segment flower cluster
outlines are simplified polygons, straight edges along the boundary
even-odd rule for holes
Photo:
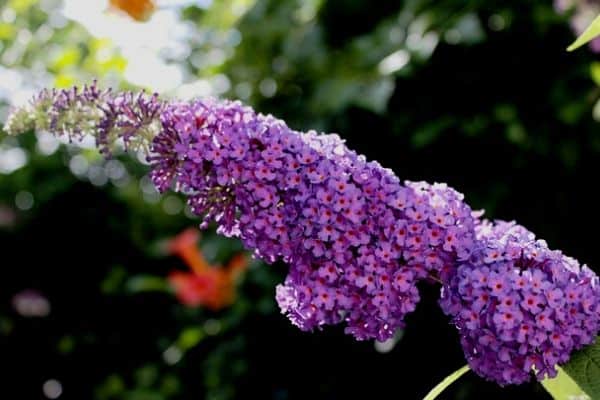
[[[148,146],[160,129],[160,113],[164,106],[156,94],[149,96],[143,92],[136,94],[129,92],[116,93],[109,89],[100,91],[95,83],[80,90],[76,87],[66,90],[43,90],[24,106],[12,110],[3,129],[11,135],[31,130],[48,131],[58,136],[66,136],[70,141],[79,140],[85,136],[93,136],[99,148],[105,155],[109,155],[112,148],[122,146],[126,149],[148,151]]]
[[[189,203],[196,214],[204,216],[204,225],[215,220],[221,233],[237,237],[259,257],[269,262],[282,260],[290,266],[290,272],[284,284],[277,289],[277,299],[283,312],[300,328],[307,330],[326,324],[347,322],[347,331],[359,339],[375,338],[382,340],[389,338],[402,323],[405,315],[414,309],[419,298],[415,282],[428,276],[440,276],[457,261],[469,257],[474,237],[474,217],[460,194],[442,184],[410,183],[403,185],[392,172],[348,149],[338,136],[294,132],[283,121],[259,114],[237,102],[207,100],[170,105],[162,115],[163,131],[156,137],[152,150],[152,176],[157,187],[163,191],[172,185],[189,196]]]
[[[93,85],[81,91],[45,91],[24,108],[14,110],[4,129],[10,134],[35,128],[75,137],[92,133],[105,154],[119,141],[129,148],[146,150],[152,168],[151,177],[159,192],[171,189],[184,193],[193,212],[203,218],[201,228],[215,222],[219,233],[238,238],[260,258],[270,263],[280,260],[289,265],[289,274],[276,291],[276,299],[283,313],[302,330],[310,330],[330,324],[343,323],[354,338],[384,340],[392,336],[419,302],[418,281],[440,282],[442,286],[440,305],[459,330],[466,358],[475,372],[502,385],[525,382],[535,370],[539,379],[556,374],[555,366],[567,361],[572,351],[592,342],[600,327],[600,293],[598,278],[592,271],[549,247],[524,228],[513,223],[479,221],[480,214],[472,212],[459,193],[445,185],[420,182],[401,182],[391,171],[350,150],[337,135],[296,132],[274,117],[261,115],[238,102],[209,100],[164,103],[153,96],[101,92]],[[194,282],[178,278],[176,283],[198,293]]]
[[[443,288],[440,303],[445,313],[451,316],[459,331],[464,352],[471,368],[480,375],[504,385],[521,383],[530,380],[532,370],[536,371],[538,379],[556,375],[555,365],[567,362],[572,351],[593,342],[600,327],[600,289],[598,277],[585,266],[580,267],[577,261],[547,247],[544,241],[536,241],[533,234],[524,228],[513,223],[500,222],[495,225],[484,223],[478,230],[478,248],[469,262],[459,265],[455,274]]]

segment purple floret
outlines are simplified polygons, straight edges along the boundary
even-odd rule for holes
[[[407,182],[403,184],[392,172],[348,149],[338,135],[296,132],[274,117],[261,115],[238,102],[201,100],[169,106],[162,114],[163,131],[155,138],[152,150],[153,180],[161,192],[171,187],[188,195],[193,212],[204,217],[204,226],[215,221],[221,234],[237,237],[260,258],[268,262],[283,260],[291,268],[285,282],[277,288],[277,299],[282,311],[301,329],[310,330],[324,325],[345,322],[347,332],[359,339],[387,339],[402,325],[406,314],[414,310],[419,299],[416,282],[425,278],[441,279],[457,262],[469,258],[474,238],[475,219],[460,194],[445,185]]]
[[[464,352],[471,368],[480,375],[501,385],[522,383],[530,380],[534,370],[538,380],[557,375],[556,365],[566,363],[573,351],[593,342],[600,328],[600,291],[598,278],[591,270],[559,252],[550,250],[544,241],[535,241],[534,235],[522,227],[513,223],[500,222],[495,225],[484,223],[478,229],[479,245],[470,261],[459,266],[455,274],[443,288],[440,303],[445,313],[450,315],[459,332]]]
[[[600,293],[598,277],[586,267],[547,246],[526,229],[513,223],[479,221],[480,214],[472,212],[461,194],[443,184],[400,181],[393,172],[347,148],[338,135],[296,132],[274,117],[259,114],[238,102],[209,100],[162,102],[155,96],[99,90],[93,85],[80,90],[44,91],[29,104],[11,112],[4,129],[11,134],[37,129],[77,139],[90,133],[104,154],[118,147],[147,153],[153,181],[161,193],[171,188],[186,195],[192,211],[203,218],[201,228],[215,222],[220,234],[238,238],[258,257],[269,263],[281,260],[290,267],[285,281],[276,288],[276,298],[282,312],[300,329],[308,331],[332,324],[344,324],[347,333],[359,339],[389,339],[419,302],[418,282],[422,281],[442,283],[440,305],[458,329],[465,355],[473,371],[502,385],[527,382],[535,371],[538,379],[556,375],[556,365],[566,363],[573,351],[591,343],[600,329]]]

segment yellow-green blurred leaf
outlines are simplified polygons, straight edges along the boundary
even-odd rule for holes
[[[13,8],[17,13],[21,13],[25,11],[37,3],[38,3],[38,0],[11,0],[9,4],[9,7]]]
[[[68,335],[63,337],[58,341],[57,345],[57,349],[60,353],[65,354],[71,353],[73,350],[75,346],[75,340],[72,336]]]
[[[541,382],[546,391],[552,396],[554,400],[573,400],[574,398],[578,400],[589,399],[589,397],[585,393],[569,375],[565,373],[563,369],[557,366],[558,374],[555,378],[545,379]]]
[[[208,26],[220,28],[227,28],[234,25],[254,4],[256,0],[221,0],[223,1],[216,2],[204,12],[203,20],[202,23]]]
[[[7,40],[12,39],[15,33],[15,29],[14,29],[13,25],[6,23],[0,23],[0,40]]]
[[[600,86],[600,62],[592,62],[590,66],[590,74],[593,81],[599,86]]]
[[[600,16],[599,14],[586,29],[567,49],[567,51],[572,51],[582,46],[600,35]]]
[[[194,347],[203,339],[205,335],[202,329],[197,327],[193,327],[191,328],[187,328],[182,331],[177,341],[177,344],[179,348],[185,351]]]
[[[106,38],[97,38],[90,41],[89,46],[90,53],[86,58],[83,64],[84,69],[88,70],[97,76],[102,76],[109,72],[115,72],[122,73],[125,69],[127,65],[127,60],[116,50],[112,41]]]
[[[146,275],[137,275],[130,278],[126,283],[125,287],[128,292],[132,293],[149,292],[156,291],[161,292],[165,292],[169,290],[169,287],[164,278],[158,276]]]
[[[584,348],[574,353],[569,361],[562,367],[565,373],[593,400],[600,400],[600,342],[596,341],[595,343]]]
[[[425,396],[423,400],[433,400],[437,398],[444,390],[463,375],[470,369],[468,365],[466,365],[454,372],[437,385]]]
[[[55,78],[54,86],[58,88],[65,88],[70,87],[74,84],[76,80],[74,76],[67,74],[57,74]]]
[[[98,387],[96,389],[96,397],[98,400],[113,399],[122,394],[126,390],[126,386],[124,380],[118,375],[114,374],[107,377],[105,381]]]
[[[81,58],[81,54],[80,50],[76,47],[72,46],[64,49],[52,63],[51,68],[58,72],[68,67],[77,65]]]

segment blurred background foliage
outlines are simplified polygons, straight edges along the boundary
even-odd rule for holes
[[[123,88],[141,87],[184,98],[208,95],[242,99],[263,112],[283,117],[293,128],[340,132],[351,147],[391,168],[403,179],[446,182],[463,192],[473,208],[485,208],[490,218],[516,219],[558,248],[600,271],[596,232],[600,222],[596,188],[600,159],[600,67],[594,45],[571,54],[564,51],[586,18],[600,10],[598,2],[585,0],[440,0],[374,1],[355,0],[0,0],[0,120],[4,120],[10,104],[21,103],[42,86],[64,87],[98,78],[102,84]],[[436,290],[424,288],[422,303],[393,341],[356,343],[336,327],[312,334],[301,333],[280,315],[274,302],[274,287],[285,275],[284,265],[266,266],[254,259],[229,281],[232,299],[215,308],[202,299],[215,284],[199,275],[191,259],[202,257],[208,269],[222,271],[244,252],[238,242],[217,237],[212,230],[192,240],[186,257],[172,249],[178,234],[198,223],[176,194],[158,195],[145,176],[146,168],[135,155],[120,154],[109,160],[101,159],[88,141],[74,145],[55,140],[42,131],[16,138],[0,136],[0,263],[6,276],[0,280],[0,352],[5,367],[0,380],[0,397],[120,400],[213,399],[299,399],[378,398],[419,399],[443,377],[464,363],[456,335],[435,306]],[[470,374],[443,395],[449,399],[549,398],[538,384],[501,389]],[[174,274],[187,277],[175,284]]]

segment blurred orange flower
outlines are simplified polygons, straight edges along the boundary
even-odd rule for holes
[[[110,6],[114,8],[122,11],[128,14],[132,18],[137,21],[146,21],[152,14],[156,8],[155,4],[153,0],[109,0]]]
[[[192,272],[173,271],[168,278],[169,282],[174,289],[177,297],[183,304],[193,307],[203,306],[216,311],[232,304],[235,299],[235,284],[239,276],[247,267],[249,263],[248,257],[243,254],[237,254],[224,266],[210,265],[205,259],[197,245],[200,235],[196,229],[190,228],[177,235],[169,244],[169,251],[182,259]]]

